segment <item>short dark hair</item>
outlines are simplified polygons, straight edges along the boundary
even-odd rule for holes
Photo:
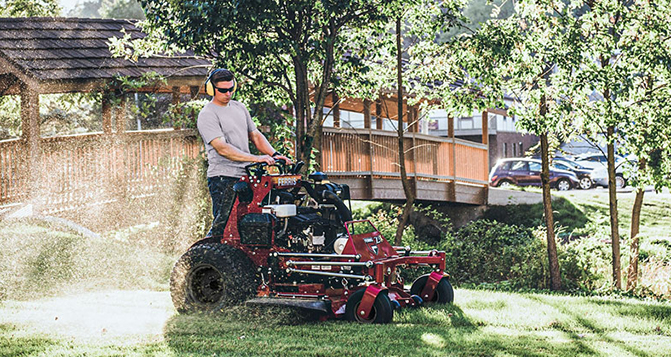
[[[213,84],[224,81],[230,81],[234,80],[234,73],[227,69],[217,69],[212,72],[212,73],[210,77]]]

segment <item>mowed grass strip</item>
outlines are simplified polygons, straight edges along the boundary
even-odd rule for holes
[[[162,331],[150,326],[144,334],[134,316],[145,316],[140,312],[171,311],[169,293],[150,293],[139,291],[116,291],[107,293],[114,299],[106,302],[101,298],[99,310],[91,309],[92,294],[86,294],[27,302],[7,301],[0,307],[0,356],[327,356],[671,356],[671,304],[620,298],[596,298],[535,294],[522,294],[456,289],[456,304],[404,310],[396,313],[392,324],[384,325],[364,325],[338,321],[321,322],[301,319],[292,311],[280,309],[256,309],[239,306],[213,315],[191,315],[165,314]],[[92,319],[97,330],[87,333],[74,327],[60,328],[54,320],[54,299],[58,299],[58,306],[70,306],[71,312],[59,310],[65,321],[69,314],[77,315],[81,306],[88,306],[81,320]],[[128,318],[128,324],[134,327],[124,334],[119,318]],[[138,311],[125,317],[112,311],[120,308]],[[106,317],[117,315],[106,332]]]

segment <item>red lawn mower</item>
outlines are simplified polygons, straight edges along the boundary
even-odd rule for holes
[[[322,319],[339,318],[366,323],[387,323],[393,320],[393,310],[408,306],[417,307],[425,303],[445,304],[453,301],[454,293],[445,270],[445,253],[440,251],[414,251],[407,247],[392,247],[369,220],[352,220],[351,209],[344,203],[350,199],[349,186],[329,182],[325,173],[313,173],[305,180],[298,174],[304,163],[286,165],[280,161],[274,165],[257,163],[246,166],[247,175],[234,185],[236,199],[222,236],[210,237],[195,243],[178,261],[173,270],[170,283],[172,300],[178,312],[218,311],[239,303],[291,306],[320,313]],[[401,270],[428,267],[431,272],[416,279],[409,290],[405,289]]]

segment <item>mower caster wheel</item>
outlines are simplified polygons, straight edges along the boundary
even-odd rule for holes
[[[367,319],[360,316],[356,313],[366,290],[364,287],[351,295],[348,300],[346,306],[345,317],[347,320],[362,323],[373,323],[382,324],[391,322],[393,318],[393,308],[390,300],[386,293],[382,293],[378,294],[374,302],[369,318]]]
[[[448,279],[444,277],[439,282],[437,286],[433,297],[430,301],[428,300],[423,300],[424,303],[429,304],[434,303],[439,304],[443,304],[452,303],[454,299],[454,292],[453,288]],[[413,296],[421,293],[428,280],[429,275],[423,275],[415,280],[412,285],[410,292]]]
[[[419,308],[420,307],[424,304],[424,302],[422,298],[420,296],[416,295],[412,295],[411,297],[415,304],[413,307]]]
[[[396,300],[390,300],[392,306],[394,310],[400,310],[402,308],[400,303]]]

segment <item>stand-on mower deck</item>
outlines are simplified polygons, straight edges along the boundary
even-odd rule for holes
[[[286,305],[321,312],[324,319],[332,317],[367,323],[386,323],[392,321],[394,309],[409,306],[419,306],[424,302],[449,303],[453,302],[453,290],[445,270],[445,253],[440,251],[413,251],[408,247],[392,247],[369,220],[352,220],[351,211],[344,202],[350,199],[348,186],[329,182],[323,173],[312,173],[306,182],[298,173],[303,164],[289,165],[280,162],[272,167],[259,163],[247,166],[247,174],[234,187],[236,198],[223,235],[209,237],[194,244],[176,263],[171,278],[171,294],[173,302],[179,312],[200,311],[217,311],[241,302]],[[416,279],[409,290],[405,290],[401,270],[422,267],[430,267],[432,272]]]

